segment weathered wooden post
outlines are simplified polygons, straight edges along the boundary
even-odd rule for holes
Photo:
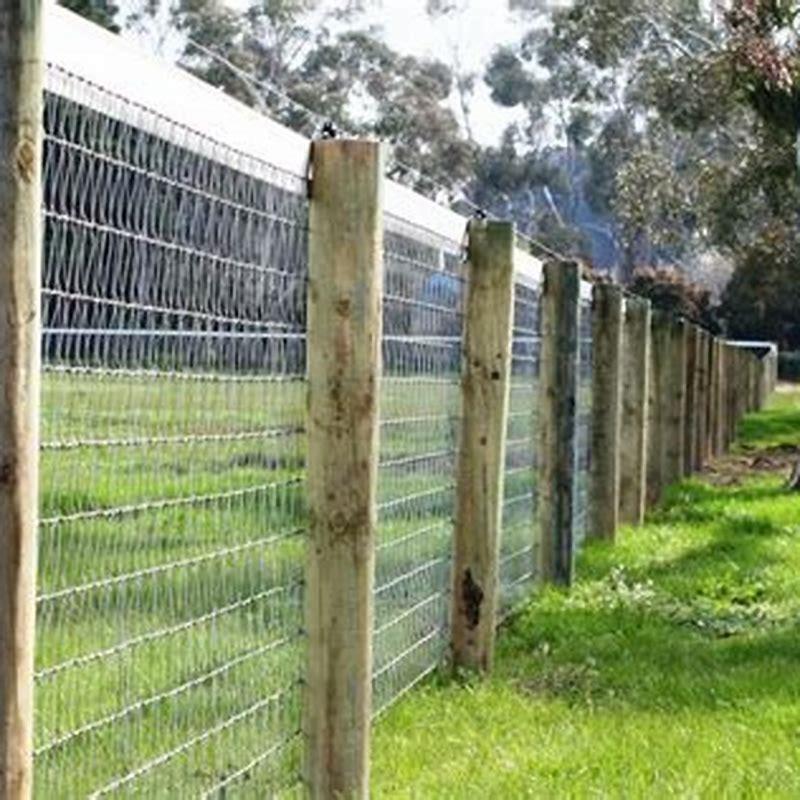
[[[488,671],[492,664],[495,636],[499,578],[498,567],[503,505],[503,488],[510,381],[512,331],[514,304],[514,261],[515,231],[512,223],[472,221],[469,226],[469,275],[465,316],[462,386],[462,421],[457,478],[457,497],[454,545],[452,609],[452,653],[454,666]]]
[[[694,470],[699,472],[703,469],[706,459],[706,450],[708,415],[707,411],[709,402],[709,360],[708,351],[710,344],[710,334],[704,329],[700,329],[698,350],[696,358],[697,384],[697,394],[695,432],[695,443],[693,448],[694,460]]]
[[[33,687],[40,387],[41,183],[42,139],[42,9],[39,0],[0,0],[0,254],[0,379],[3,388],[0,397],[0,799],[19,800],[30,797],[32,789]]]
[[[307,780],[313,798],[367,797],[370,732],[374,569],[378,448],[378,396],[381,365],[381,309],[383,270],[383,147],[375,141],[327,140],[313,143],[313,180],[310,207],[308,330],[308,491],[310,535],[306,584],[308,651],[305,721],[307,739]]]
[[[700,328],[691,322],[687,327],[686,372],[686,390],[685,399],[686,407],[684,431],[684,475],[690,475],[695,471],[696,456],[697,412],[699,396],[698,388],[699,384],[698,358],[700,339]]]
[[[747,410],[747,378],[745,366],[744,350],[740,347],[736,347],[736,379],[738,392],[737,395],[736,412],[737,428]]]
[[[670,356],[670,331],[671,317],[665,312],[656,309],[652,314],[650,360],[650,378],[648,390],[648,414],[647,429],[648,433],[647,456],[647,505],[652,506],[658,503],[661,498],[666,479],[665,468],[665,437],[668,405],[667,400],[668,383],[667,378]]]
[[[709,344],[708,362],[709,380],[709,400],[707,414],[707,434],[705,446],[706,457],[710,459],[716,455],[716,434],[718,423],[718,399],[719,385],[717,337],[712,335]]]
[[[545,264],[542,299],[540,381],[539,452],[539,514],[540,542],[537,550],[539,573],[543,582],[568,585],[572,582],[574,557],[573,549],[577,468],[577,410],[580,298],[580,269],[576,263],[555,261]]]
[[[717,451],[719,455],[724,454],[727,450],[727,439],[726,435],[727,419],[727,405],[726,401],[728,377],[726,368],[725,351],[725,340],[720,337],[717,341],[718,353],[717,361],[719,389],[718,396],[718,422],[716,435],[717,443]]]
[[[751,350],[749,356],[750,364],[752,393],[751,396],[751,410],[756,412],[759,408],[759,375],[758,358]]]
[[[683,450],[684,440],[686,380],[687,323],[681,319],[673,319],[669,327],[669,335],[668,356],[666,368],[666,401],[667,405],[665,439],[665,484],[668,485],[680,480],[684,473],[684,455]]]
[[[624,298],[621,287],[610,284],[597,284],[593,287],[592,342],[592,458],[590,478],[590,519],[588,530],[589,537],[611,539],[615,537],[619,519],[620,467],[621,391]]]
[[[735,416],[735,406],[736,380],[734,358],[734,349],[726,341],[723,346],[723,359],[725,366],[726,379],[725,392],[725,437],[726,449],[730,448],[735,436],[736,421]]]
[[[628,297],[625,302],[622,369],[622,412],[620,442],[620,522],[635,525],[643,523],[646,507],[648,418],[648,390],[650,377],[651,309],[650,300]]]

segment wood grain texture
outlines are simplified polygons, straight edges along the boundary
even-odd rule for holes
[[[694,467],[696,471],[701,471],[706,462],[707,458],[708,413],[710,381],[709,370],[709,357],[708,352],[711,340],[711,336],[705,329],[700,330],[696,367],[697,373],[697,383],[696,438],[694,457]]]
[[[572,582],[574,567],[573,547],[575,518],[577,408],[580,300],[580,269],[576,263],[551,261],[545,264],[542,298],[540,373],[539,460],[538,503],[540,541],[537,550],[538,569],[541,582],[568,585]]]
[[[41,5],[33,0],[0,0],[0,260],[0,450],[0,799],[13,800],[30,797],[32,789],[33,657],[34,642],[40,371],[40,328],[42,101]]]
[[[308,663],[305,709],[307,744],[306,778],[312,798],[361,797],[368,796],[374,580],[378,446],[378,395],[381,364],[382,230],[383,149],[372,141],[335,140],[316,142],[313,147],[313,176],[310,223],[308,326],[308,458],[309,543],[306,584]]]
[[[668,374],[670,355],[670,329],[671,319],[665,312],[657,310],[652,313],[651,324],[650,380],[648,389],[647,500],[648,507],[652,507],[659,502],[666,484],[666,437],[668,414]]]
[[[695,469],[694,465],[696,460],[696,448],[698,388],[698,356],[700,333],[697,325],[689,323],[687,327],[686,380],[685,400],[686,406],[684,432],[684,475],[691,475]]]
[[[620,434],[622,415],[621,396],[624,299],[621,287],[600,283],[593,286],[592,343],[592,460],[590,470],[590,511],[588,535],[593,538],[613,540],[616,534],[619,518],[620,476]]]
[[[648,397],[651,367],[650,358],[651,336],[651,305],[649,300],[628,297],[625,304],[622,368],[622,412],[620,442],[620,501],[619,521],[626,524],[637,525],[643,523],[646,506],[648,419]]]
[[[679,481],[684,475],[684,433],[686,406],[686,378],[687,322],[681,319],[672,319],[669,328],[669,341],[666,367],[666,384],[665,388],[667,409],[665,436],[665,444],[664,487]]]
[[[512,330],[514,306],[514,257],[515,233],[513,223],[472,221],[469,227],[469,276],[465,314],[462,384],[462,420],[458,464],[452,600],[452,654],[455,667],[489,671],[492,665],[498,601],[499,555],[502,521],[504,474],[510,381]]]

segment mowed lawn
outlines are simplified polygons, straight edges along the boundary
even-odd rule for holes
[[[737,452],[715,464],[706,474],[672,488],[662,508],[651,514],[644,528],[622,530],[615,546],[592,545],[579,560],[577,583],[570,592],[542,591],[513,617],[501,634],[495,674],[488,680],[440,678],[406,697],[377,724],[374,747],[373,788],[375,797],[461,798],[662,797],[699,798],[800,798],[800,495],[784,488],[793,449],[800,453],[800,389],[781,388],[766,411],[744,420]]]

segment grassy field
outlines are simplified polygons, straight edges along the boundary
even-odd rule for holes
[[[48,372],[43,385],[42,478],[36,669],[36,794],[47,800],[74,800],[107,786],[109,793],[146,797],[197,797],[217,786],[212,796],[262,797],[297,780],[302,742],[299,732],[303,644],[302,578],[305,547],[305,385],[300,381],[130,374]],[[376,704],[381,707],[441,658],[446,646],[442,625],[447,614],[458,384],[453,380],[386,380],[382,391],[376,617]],[[510,549],[530,543],[532,389],[526,385],[512,399],[507,497],[526,499],[510,508],[507,517]],[[530,552],[506,564],[509,577],[522,572]]]
[[[373,791],[375,797],[479,798],[797,798],[800,794],[800,498],[782,488],[792,450],[800,451],[800,390],[779,392],[767,410],[744,421],[737,451],[704,475],[675,487],[643,528],[622,530],[617,546],[591,545],[578,562],[579,581],[570,594],[554,590],[542,592],[513,617],[501,635],[496,673],[487,681],[436,679],[403,700],[378,724],[374,748]]]

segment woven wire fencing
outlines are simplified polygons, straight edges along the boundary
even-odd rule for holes
[[[384,234],[383,371],[380,401],[381,446],[378,491],[378,539],[376,557],[373,688],[375,713],[379,713],[441,663],[447,653],[450,580],[455,494],[455,467],[460,408],[461,338],[465,281],[460,244],[387,215]]]
[[[499,568],[500,582],[500,616],[506,616],[518,601],[529,592],[534,579],[536,516],[535,474],[537,387],[539,368],[540,338],[539,319],[540,285],[525,276],[516,277],[513,327],[510,398],[507,431],[502,530]]]
[[[50,64],[46,77],[44,171],[42,485],[37,614],[35,759],[37,796],[48,798],[123,796],[269,796],[298,785],[303,747],[301,697],[304,663],[303,572],[307,530],[305,400],[308,215],[306,181]],[[447,659],[465,275],[461,242],[388,214],[385,221],[383,339],[373,681],[377,714]],[[534,577],[536,388],[539,346],[539,284],[521,275],[517,281],[500,572],[503,615],[528,590]]]
[[[593,314],[591,297],[582,294],[579,315],[579,343],[577,407],[577,430],[576,441],[577,455],[576,462],[578,474],[575,483],[575,515],[574,548],[581,549],[586,538],[589,514],[589,491],[591,462],[592,400],[592,351]]]
[[[35,759],[37,796],[50,799],[126,794],[145,797],[224,796],[244,788],[262,797],[297,779],[300,744],[300,682],[304,651],[302,637],[302,579],[304,536],[304,404],[307,207],[304,182],[51,66],[46,77],[44,195],[42,479],[37,622]]]

